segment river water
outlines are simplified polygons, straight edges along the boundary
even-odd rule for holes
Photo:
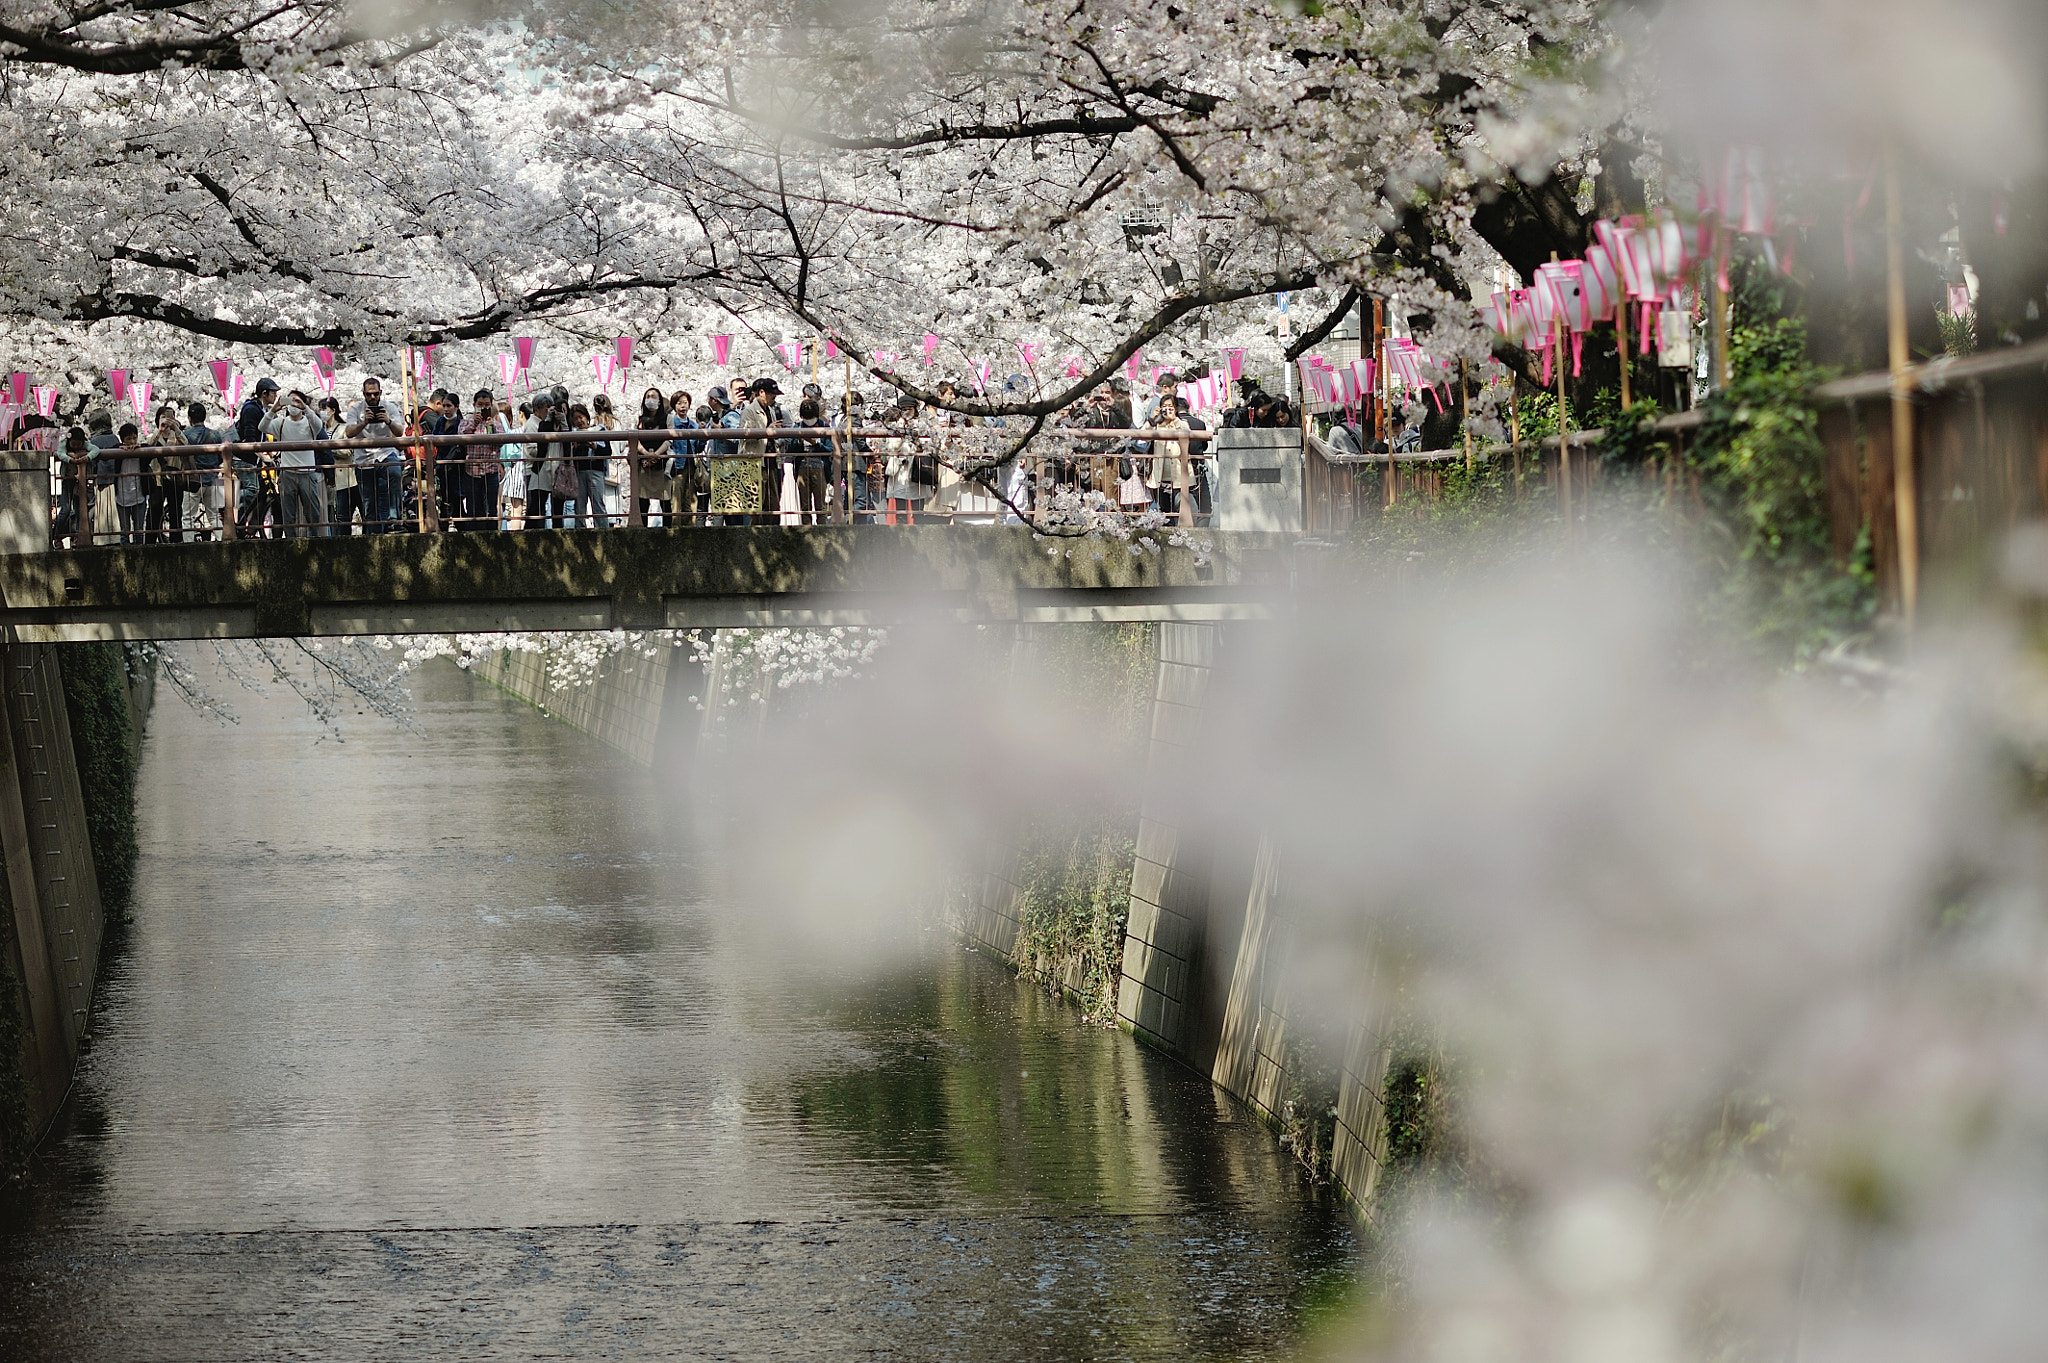
[[[1346,1213],[1302,1182],[1268,1133],[1204,1082],[909,919],[886,965],[790,958],[737,927],[670,796],[643,770],[443,662],[414,679],[424,738],[363,715],[327,744],[300,703],[221,687],[242,721],[225,728],[161,697],[141,760],[141,883],[128,940],[103,972],[90,1050],[34,1188],[0,1226],[0,1358],[84,1360],[299,1358],[1248,1358],[1285,1354],[1350,1278],[1357,1249]]]

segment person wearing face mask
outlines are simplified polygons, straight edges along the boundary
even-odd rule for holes
[[[632,506],[628,523],[651,526],[666,520],[658,517],[671,493],[672,483],[669,467],[672,456],[671,440],[636,440],[632,442],[629,454],[637,480],[638,501]],[[660,388],[650,387],[643,394],[635,421],[636,429],[659,430],[670,426],[666,401]]]
[[[328,530],[323,481],[319,474],[314,450],[284,449],[276,452],[280,505],[279,517],[289,538],[326,537]],[[293,389],[263,425],[263,435],[277,442],[301,442],[328,438],[326,429],[304,393]]]

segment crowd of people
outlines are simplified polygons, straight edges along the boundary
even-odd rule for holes
[[[1199,523],[1213,510],[1204,419],[1185,408],[1169,371],[1146,393],[1117,378],[1050,421],[1053,430],[1189,432],[1185,441],[1096,434],[1053,441],[1024,459],[1000,460],[1004,421],[954,412],[955,385],[940,382],[935,406],[905,395],[873,411],[861,393],[805,384],[790,402],[774,377],[709,387],[700,404],[690,392],[646,388],[635,409],[622,415],[604,392],[576,401],[560,386],[535,390],[516,403],[485,388],[467,406],[450,390],[434,389],[410,412],[373,377],[349,405],[261,379],[230,425],[215,427],[204,404],[160,404],[148,429],[101,412],[68,429],[31,414],[9,435],[50,450],[54,458],[53,536],[63,544],[98,543],[157,543],[217,538],[229,519],[240,537],[379,534],[424,527],[460,532],[679,525],[906,523],[927,520],[1015,523],[1064,489],[1121,510],[1178,516],[1186,496]],[[1292,405],[1246,380],[1223,425],[1287,426],[1299,420]],[[559,432],[668,431],[666,438],[548,439]],[[487,434],[531,439],[418,446],[412,437]],[[365,448],[289,448],[332,439],[390,441]],[[225,479],[218,446],[232,442],[260,448],[234,452]]]

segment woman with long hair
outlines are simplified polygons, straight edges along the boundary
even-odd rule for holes
[[[672,442],[665,440],[648,441],[635,439],[628,453],[632,467],[630,472],[638,478],[627,490],[628,496],[638,498],[632,503],[629,524],[655,525],[657,513],[663,511],[672,486],[669,470]],[[636,429],[645,430],[665,429],[669,426],[668,405],[660,389],[650,386],[643,393],[634,423]]]

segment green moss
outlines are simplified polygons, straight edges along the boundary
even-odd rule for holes
[[[59,661],[92,854],[103,907],[110,924],[119,921],[131,903],[138,852],[135,819],[136,763],[133,726],[128,703],[127,661],[121,644],[95,642],[63,645]]]
[[[1083,815],[1067,822],[1040,824],[1028,833],[1020,860],[1018,916],[1020,927],[1016,956],[1023,969],[1071,993],[1093,1022],[1113,1022],[1135,852],[1135,815],[1121,821]]]
[[[1136,782],[1148,740],[1154,670],[1152,629],[1149,625],[1079,624],[1038,627],[1022,667],[1025,683],[1087,715],[1092,742],[1134,779],[1129,787],[1084,805],[1071,806],[1025,830],[1019,846],[1019,937],[1014,956],[1023,970],[1071,994],[1092,1021],[1113,1022],[1128,912],[1140,794]]]

